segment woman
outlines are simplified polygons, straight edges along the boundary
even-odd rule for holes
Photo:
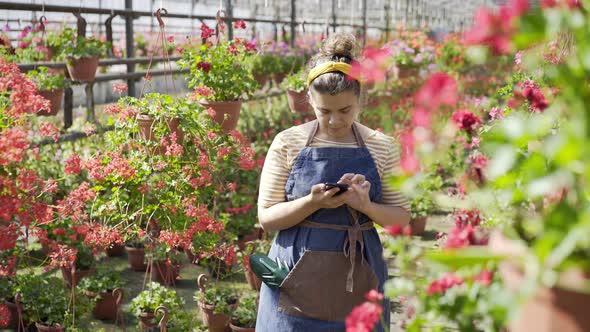
[[[266,231],[279,231],[268,256],[287,264],[291,270],[277,291],[262,284],[256,330],[260,332],[269,331],[343,331],[345,318],[355,306],[362,303],[367,292],[373,288],[382,293],[388,270],[382,256],[382,247],[374,223],[384,226],[395,224],[404,225],[409,222],[409,203],[401,194],[392,190],[385,184],[386,176],[399,166],[399,148],[394,139],[364,126],[355,121],[359,112],[360,82],[346,74],[350,69],[356,42],[352,35],[337,34],[326,40],[320,52],[311,60],[308,78],[309,98],[317,119],[308,123],[285,130],[276,136],[268,152],[262,172],[258,204],[259,222]],[[325,189],[325,182],[337,182],[349,185],[348,190],[338,195],[339,188]],[[384,323],[389,327],[389,301],[383,301]]]

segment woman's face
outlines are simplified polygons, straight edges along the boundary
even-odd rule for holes
[[[335,138],[344,137],[350,134],[352,126],[356,116],[360,109],[357,97],[353,91],[344,91],[335,95],[325,94],[321,94],[311,89],[310,92],[310,101],[320,126],[320,130],[330,136]]]

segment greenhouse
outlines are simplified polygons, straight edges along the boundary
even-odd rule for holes
[[[590,72],[590,0],[61,0],[0,0],[0,331],[270,331],[380,331],[590,332],[590,205],[587,187],[590,176]]]

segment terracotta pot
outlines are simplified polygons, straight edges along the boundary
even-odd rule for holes
[[[95,268],[92,268],[84,270],[80,270],[76,269],[73,275],[71,270],[63,267],[61,269],[62,275],[67,284],[71,287],[75,287],[79,282],[82,278],[95,274],[96,270]]]
[[[95,318],[101,320],[115,320],[117,315],[117,311],[116,300],[111,292],[104,292],[100,294],[100,299],[97,300],[93,309],[92,313]],[[85,292],[86,296],[92,299],[96,298],[99,294],[92,292]]]
[[[242,102],[238,100],[239,101],[219,101],[215,102],[202,99],[198,102],[206,109],[211,108],[216,111],[215,112],[214,120],[219,123],[224,131],[227,132],[236,128],[239,117]]]
[[[112,244],[106,249],[106,253],[108,257],[118,257],[123,255],[124,251],[124,246],[121,244]]]
[[[5,326],[6,328],[11,329],[17,329],[18,327],[19,317],[17,307],[15,303],[4,300],[4,304],[7,306],[10,313],[10,317],[8,321],[8,325]]]
[[[287,75],[286,73],[277,73],[273,74],[273,79],[277,85],[280,85],[281,83]]]
[[[289,107],[292,112],[304,113],[308,113],[311,109],[310,105],[307,98],[307,90],[305,90],[298,92],[291,90],[287,90],[287,99]]]
[[[127,252],[128,260],[130,267],[135,271],[143,272],[147,270],[147,266],[144,262],[145,256],[145,250],[143,247],[139,248],[125,246],[125,251]]]
[[[254,78],[261,88],[263,88],[266,84],[268,82],[269,76],[268,74],[253,74],[253,76]]]
[[[185,254],[190,263],[194,264],[198,264],[195,254],[192,251],[192,250],[185,248],[184,251]]]
[[[67,68],[71,78],[76,81],[83,81],[85,82],[94,81],[96,76],[96,70],[97,72],[99,57],[95,56],[91,57],[83,58],[79,59],[69,58],[67,62]]]
[[[262,282],[254,273],[249,267],[244,267],[245,271],[245,276],[248,283],[253,290],[260,291]]]
[[[532,296],[524,301],[520,306],[518,312],[509,324],[510,332],[526,332],[530,331],[541,332],[565,331],[570,332],[585,332],[590,331],[590,316],[587,308],[590,301],[590,294],[573,291],[577,287],[583,288],[588,284],[589,274],[573,269],[560,274],[557,286],[550,288],[540,286]],[[522,257],[526,252],[526,247],[505,237],[499,232],[492,232],[488,245],[493,253],[506,255],[510,257]],[[521,289],[524,282],[524,274],[515,263],[507,261],[500,264],[499,268],[500,274],[507,288],[516,292]],[[562,284],[573,288],[569,289],[558,286]]]
[[[55,56],[57,52],[57,51],[56,47],[48,46],[47,47],[47,51],[46,60],[48,61],[52,60]]]
[[[230,322],[230,327],[233,332],[255,332],[255,328],[250,328],[242,327],[234,325]]]
[[[152,275],[155,281],[167,286],[173,286],[179,275],[180,269],[180,264],[167,264],[166,261],[153,261],[150,266],[152,273]]]
[[[58,113],[61,106],[62,101],[64,92],[63,88],[59,89],[51,90],[42,90],[38,92],[40,96],[46,99],[50,102],[50,109],[43,109],[38,112],[37,111],[37,115],[46,116],[54,116]]]
[[[160,142],[160,139],[155,137],[154,132],[152,128],[154,126],[155,120],[148,115],[143,114],[139,114],[136,118],[139,130],[138,134],[139,138],[143,140],[147,140],[158,143]],[[177,118],[173,118],[175,119],[166,120],[166,124],[169,130],[169,133],[176,133],[177,141],[178,144],[182,144],[183,140],[183,133],[180,127],[180,120]],[[151,153],[162,155],[166,154],[166,148],[158,145]]]
[[[411,220],[410,222],[411,234],[414,235],[421,235],[424,233],[426,224],[428,219],[425,215],[425,217],[419,217]]]
[[[198,301],[198,305],[200,309],[202,316],[203,321],[208,328],[210,332],[224,332],[228,329],[231,317],[229,314],[215,314],[213,313],[215,306]],[[232,310],[236,310],[237,304],[232,305]]]
[[[39,323],[35,323],[35,325],[37,329],[38,332],[61,332],[65,331],[65,327],[59,326],[61,325],[53,326],[47,326]]]

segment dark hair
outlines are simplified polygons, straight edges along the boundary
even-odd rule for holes
[[[339,33],[331,36],[325,40],[319,52],[309,61],[309,70],[322,63],[330,61],[341,62],[352,64],[355,62],[355,55],[358,48],[356,38],[351,34]],[[320,75],[311,82],[309,87],[322,94],[329,94],[333,95],[345,91],[352,90],[358,98],[360,95],[360,83],[353,78],[341,72],[331,72]]]

